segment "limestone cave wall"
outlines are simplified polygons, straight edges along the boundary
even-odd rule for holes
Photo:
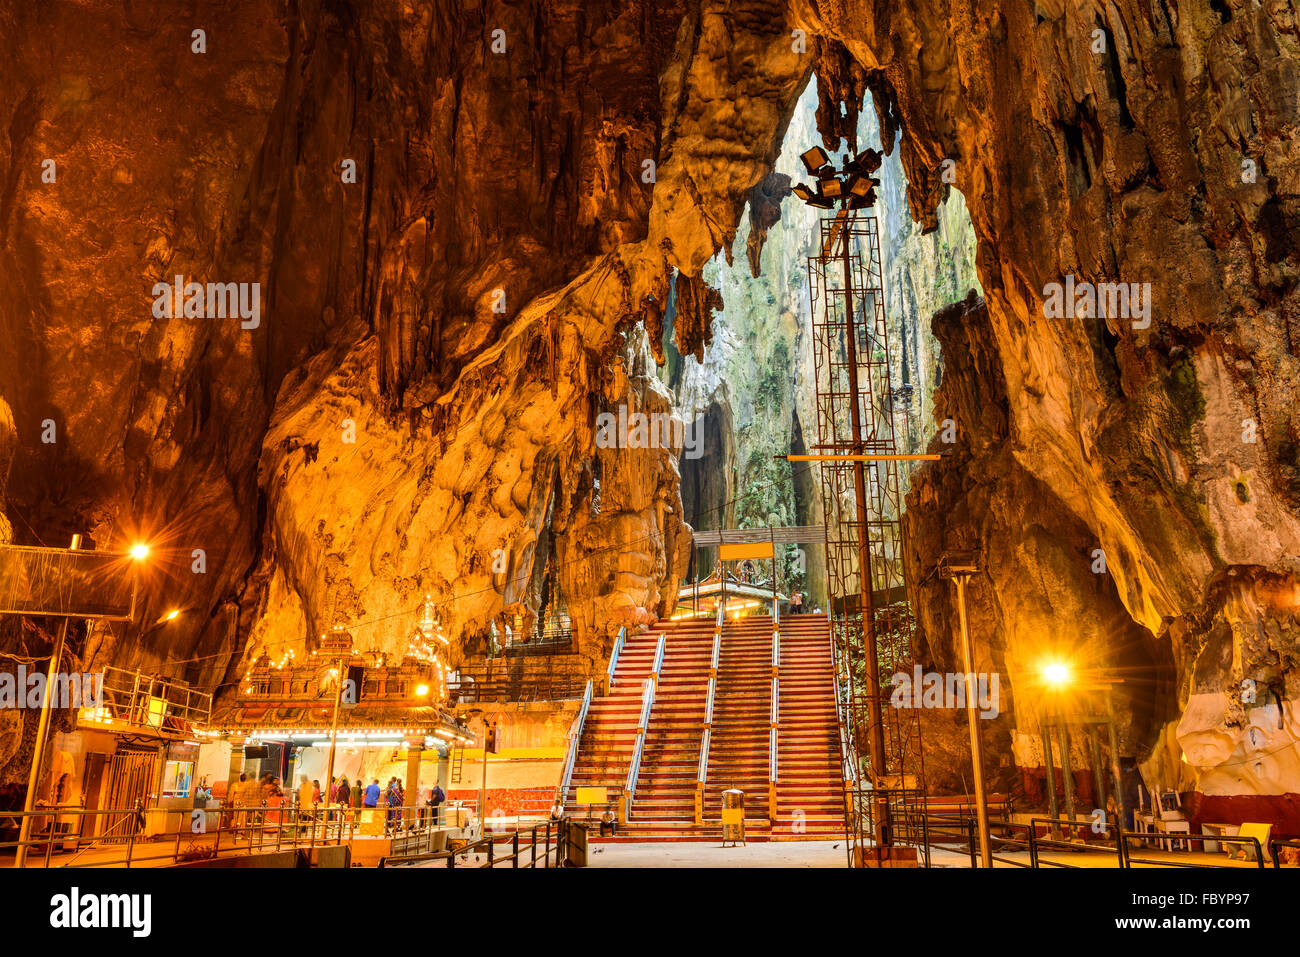
[[[595,416],[621,406],[668,411],[673,400],[654,372],[672,286],[676,352],[696,362],[710,336],[704,265],[736,238],[746,201],[770,176],[801,90],[817,70],[820,130],[835,146],[869,90],[883,142],[898,145],[912,219],[929,231],[953,185],[963,193],[975,234],[982,299],[940,314],[943,381],[933,412],[953,414],[960,436],[949,457],[914,476],[907,523],[914,583],[944,546],[978,547],[986,567],[972,597],[983,666],[1005,668],[1014,702],[1004,744],[1027,767],[1031,661],[1044,645],[1170,677],[1170,700],[1126,725],[1150,781],[1195,788],[1209,797],[1296,794],[1296,551],[1300,541],[1300,437],[1295,426],[1300,67],[1295,6],[1278,0],[979,0],[597,3],[570,0],[412,5],[385,0],[326,3],[2,3],[0,11],[0,453],[5,540],[56,545],[81,531],[100,549],[146,538],[155,544],[140,622],[176,606],[185,613],[165,628],[109,629],[73,647],[78,656],[178,674],[220,691],[248,653],[309,643],[334,620],[347,621],[364,649],[396,646],[419,595],[434,593],[461,655],[472,654],[490,620],[528,607],[539,551],[556,559],[583,653],[598,661],[613,629],[659,614],[685,568],[687,546],[677,449],[597,449]],[[1150,283],[1149,317],[1060,318],[1044,313],[1049,284],[1077,281]],[[258,284],[257,321],[159,312],[154,285],[185,282]],[[916,592],[929,659],[951,661],[952,597],[931,583]],[[7,621],[5,647],[39,655],[49,630]]]

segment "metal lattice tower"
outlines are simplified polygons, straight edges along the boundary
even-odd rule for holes
[[[906,822],[893,819],[909,813],[910,798],[925,794],[919,719],[915,710],[889,707],[891,676],[898,671],[911,672],[914,623],[906,593],[900,521],[903,491],[897,460],[856,461],[840,458],[820,462],[827,537],[828,586],[837,663],[841,723],[845,736],[846,825],[850,863],[863,859],[868,849],[897,841]],[[888,456],[897,454],[890,350],[884,303],[878,224],[873,214],[843,210],[820,219],[820,252],[808,258],[817,396],[817,445],[810,451],[829,456]],[[872,752],[882,753],[881,767],[873,767]],[[876,648],[874,663],[867,649]]]

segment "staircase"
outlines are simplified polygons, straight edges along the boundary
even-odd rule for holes
[[[756,616],[725,623],[718,669],[712,740],[709,757],[704,818],[721,826],[722,790],[737,788],[745,792],[746,840],[764,840],[770,837],[768,814],[769,739],[771,704],[772,620],[765,616]]]
[[[714,630],[713,621],[697,619],[679,623],[662,622],[652,632],[666,635],[665,654],[648,728],[631,815],[625,830],[628,840],[677,840],[702,839],[717,832],[695,826],[695,795]]]
[[[623,791],[632,755],[642,703],[643,682],[650,675],[659,635],[652,631],[641,635],[630,635],[625,639],[610,686],[608,696],[592,699],[581,738],[569,789],[565,796],[564,805],[570,816],[588,816],[597,819],[605,807],[576,805],[577,789],[581,787],[606,787],[610,801],[614,802]]]
[[[823,615],[796,615],[781,621],[781,660],[779,686],[779,711],[777,815],[772,828],[773,838],[844,838],[844,801],[839,730],[834,695],[833,664],[827,616]]]
[[[571,816],[597,818],[605,807],[576,805],[577,787],[605,786],[611,803],[623,792],[635,744],[644,679],[649,676],[660,634],[665,637],[665,652],[646,735],[630,817],[613,841],[719,840],[721,825],[721,792],[732,787],[745,791],[746,840],[832,839],[844,837],[840,751],[828,620],[825,615],[799,615],[782,619],[775,819],[769,820],[769,778],[772,659],[772,622],[768,616],[755,616],[725,623],[720,647],[702,826],[695,822],[695,799],[714,630],[711,618],[659,623],[647,633],[628,637],[617,660],[608,697],[593,699],[580,742],[565,806]]]

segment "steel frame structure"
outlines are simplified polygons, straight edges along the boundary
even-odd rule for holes
[[[904,491],[896,458],[869,462],[838,459],[819,463],[827,533],[826,553],[833,636],[841,698],[840,713],[850,766],[845,773],[846,849],[851,865],[884,858],[903,833],[892,828],[891,817],[924,799],[924,767],[919,718],[914,710],[888,707],[892,674],[911,671],[914,622],[905,590],[903,543],[900,525]],[[878,221],[873,214],[842,210],[821,218],[819,251],[808,258],[816,389],[817,446],[809,450],[825,455],[889,456],[897,454],[890,347],[885,310]]]

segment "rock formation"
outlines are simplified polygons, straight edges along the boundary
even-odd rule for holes
[[[1032,766],[1027,690],[1043,645],[1170,684],[1126,721],[1127,753],[1146,760],[1149,780],[1207,795],[1294,795],[1296,550],[1300,542],[1300,438],[1294,418],[1299,67],[1295,10],[1276,0],[1040,0],[1025,4],[821,0],[591,4],[571,0],[408,5],[393,0],[148,9],[99,1],[53,5],[0,1],[0,248],[0,384],[5,538],[62,545],[73,531],[108,549],[145,537],[156,545],[141,620],[184,609],[172,626],[97,636],[99,660],[177,673],[220,691],[248,653],[310,642],[335,619],[347,622],[365,648],[400,643],[420,595],[434,593],[461,655],[474,655],[491,620],[534,610],[538,583],[554,567],[586,656],[598,662],[614,629],[663,612],[689,548],[674,448],[598,449],[595,423],[602,412],[671,409],[652,367],[669,298],[687,289],[696,306],[675,333],[687,363],[708,337],[704,264],[735,240],[747,198],[780,192],[770,176],[798,97],[815,68],[828,145],[855,130],[862,94],[870,91],[885,147],[898,141],[913,220],[930,230],[952,185],[964,194],[977,239],[982,299],[939,314],[945,382],[934,407],[958,426],[950,457],[915,476],[908,525],[914,583],[944,546],[978,547],[986,568],[971,598],[984,664],[1005,670],[1015,705],[1004,748]],[[160,311],[154,287],[155,283],[256,283],[256,318]],[[931,582],[915,591],[931,660],[951,663],[951,596]],[[1060,291],[1108,282],[1136,293],[1125,309],[1065,309]],[[9,621],[5,647],[31,648]]]

